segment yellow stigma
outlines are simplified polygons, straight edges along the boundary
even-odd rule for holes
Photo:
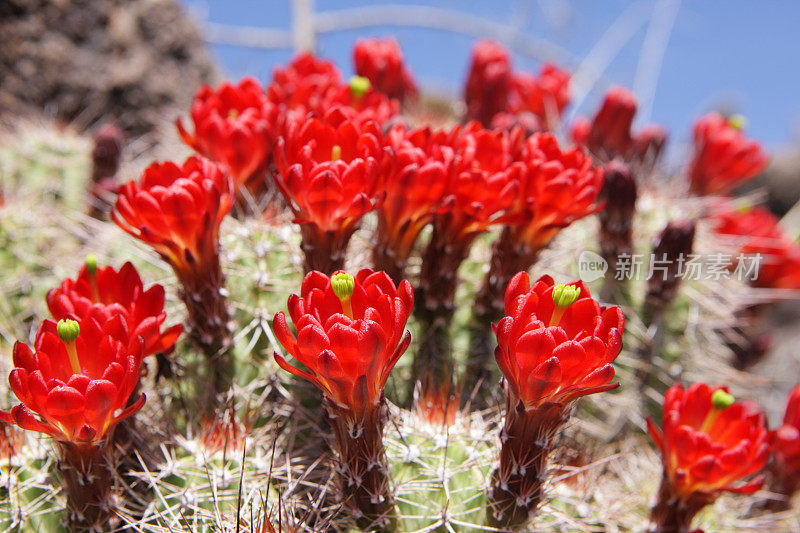
[[[80,331],[79,322],[69,319],[63,319],[58,321],[57,326],[57,332],[62,341],[66,344],[71,344],[78,338]]]
[[[577,300],[580,295],[580,288],[572,285],[557,285],[553,288],[552,295],[553,301],[556,306],[559,307],[565,308],[571,305]]]
[[[340,272],[333,275],[331,279],[331,284],[333,292],[339,299],[342,305],[343,313],[350,318],[353,318],[353,315],[351,303],[351,297],[353,293],[355,285],[355,280],[353,276],[345,272]]]
[[[342,301],[346,300],[349,301],[354,290],[355,282],[354,278],[350,273],[340,272],[333,275],[331,279],[331,284],[334,294]]]
[[[356,75],[351,78],[349,84],[350,89],[352,94],[355,98],[360,98],[370,89],[371,85],[369,79]]]
[[[57,333],[61,340],[65,343],[72,369],[75,374],[81,374],[82,372],[75,345],[75,342],[79,335],[80,331],[79,322],[69,319],[63,319],[58,321],[57,326]]]
[[[580,288],[575,286],[562,284],[554,286],[552,293],[552,298],[555,306],[550,321],[549,326],[558,326],[566,309],[576,301],[580,294]]]
[[[735,401],[734,396],[727,392],[721,389],[717,389],[712,395],[711,400],[712,404],[715,408],[720,410],[725,409],[731,406]]]
[[[92,254],[87,254],[85,264],[86,268],[89,275],[95,275],[97,271],[97,257]]]
[[[240,112],[236,109],[230,109],[228,113],[228,118],[230,119],[234,119],[238,117],[239,113]]]
[[[733,128],[742,131],[747,125],[747,118],[740,114],[735,114],[730,116],[727,120],[729,125]]]
[[[331,154],[331,160],[334,161],[341,159],[341,154],[342,150],[340,145],[335,145],[332,147]]]

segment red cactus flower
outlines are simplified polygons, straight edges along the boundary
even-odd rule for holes
[[[563,111],[569,103],[571,96],[569,83],[570,79],[570,73],[550,63],[545,63],[537,76],[526,74],[518,74],[513,77],[511,100],[509,107],[514,113],[525,112],[530,112],[537,116],[548,129],[554,128],[560,120]]]
[[[179,273],[190,277],[192,271],[217,258],[219,227],[224,217],[231,209],[233,188],[231,180],[215,165],[209,161],[198,157],[190,157],[180,166],[171,162],[151,164],[143,173],[140,184],[132,181],[121,188],[112,217],[116,224],[135,237],[148,243]]]
[[[579,148],[562,151],[555,137],[549,133],[530,136],[525,142],[526,160],[529,170],[523,174],[520,194],[512,211],[521,216],[526,221],[519,225],[519,239],[537,250],[547,245],[560,230],[575,221],[598,211],[597,199],[603,183],[603,171],[599,168],[595,169],[590,158]]]
[[[543,276],[531,286],[527,273],[521,272],[514,277],[507,288],[505,299],[505,316],[496,326],[498,345],[495,355],[513,399],[509,405],[514,408],[518,400],[527,411],[549,403],[565,404],[579,397],[616,388],[619,383],[611,383],[614,376],[613,362],[621,350],[624,316],[618,307],[603,308],[594,300],[582,282],[574,282],[568,285],[555,285],[550,276]]]
[[[686,389],[680,384],[673,385],[665,394],[663,412],[663,432],[648,418],[648,431],[662,454],[664,474],[657,502],[652,511],[651,520],[664,531],[688,531],[693,515],[704,506],[714,501],[721,492],[726,491],[750,494],[762,487],[763,477],[758,477],[744,484],[736,484],[742,479],[753,475],[764,467],[769,457],[769,433],[766,428],[764,415],[751,403],[736,403],[725,387],[713,387],[700,383]]]
[[[410,343],[410,334],[404,331],[413,303],[413,292],[407,280],[396,286],[385,273],[363,269],[355,277],[340,271],[329,278],[320,272],[312,272],[306,275],[301,288],[301,296],[292,295],[288,301],[289,314],[297,332],[296,338],[292,333],[282,312],[275,315],[273,325],[276,336],[284,348],[309,371],[302,370],[291,365],[276,353],[276,362],[284,369],[315,384],[324,395],[324,405],[338,445],[339,463],[337,470],[343,494],[347,495],[346,505],[352,507],[359,526],[364,530],[372,530],[376,524],[385,524],[393,512],[393,494],[390,487],[388,466],[383,445],[383,430],[387,415],[383,391],[390,372]]]
[[[273,81],[267,91],[268,100],[278,107],[275,129],[275,138],[287,136],[289,131],[295,122],[304,122],[308,114],[321,119],[335,108],[349,120],[358,125],[371,121],[375,121],[382,125],[399,113],[399,103],[371,87],[370,80],[356,76],[348,83],[343,83],[338,69],[328,61],[320,59],[311,54],[301,54],[285,69],[276,68]]]
[[[222,220],[232,207],[233,183],[215,164],[202,158],[191,157],[181,166],[171,162],[151,164],[144,172],[139,185],[132,181],[120,189],[112,219],[126,232],[151,245],[160,256],[171,265],[181,284],[179,295],[188,310],[187,323],[190,338],[214,363],[210,367],[217,392],[222,392],[228,387],[223,357],[231,341],[228,326],[229,313],[223,285],[224,281],[219,258],[219,230]]]
[[[376,89],[390,97],[401,101],[417,96],[417,87],[411,75],[405,67],[402,52],[397,41],[391,38],[385,39],[372,39],[359,39],[356,43],[353,50],[353,57],[356,73],[369,80]]]
[[[453,149],[446,145],[448,132],[440,131],[435,132],[428,128],[408,130],[399,125],[390,130],[385,138],[385,145],[391,148],[395,157],[382,171],[381,182],[386,194],[385,200],[378,208],[379,227],[377,232],[378,244],[374,249],[375,263],[379,270],[387,271],[394,280],[398,281],[402,276],[403,268],[423,227],[431,222],[439,207],[448,188],[448,175],[453,158]]]
[[[726,192],[760,174],[768,164],[768,157],[758,142],[746,138],[741,130],[740,121],[735,117],[727,118],[718,113],[714,112],[699,119],[694,126],[694,154],[688,169],[692,193],[699,195],[705,195]]]
[[[476,43],[473,49],[470,71],[465,86],[464,97],[467,107],[467,119],[479,121],[486,126],[490,125],[494,115],[507,109],[509,93],[512,86],[512,72],[510,56],[508,51],[498,43],[490,40],[481,40]]]
[[[785,496],[789,497],[800,488],[800,384],[790,392],[783,424],[774,432],[773,443],[773,462],[771,469],[774,489]]]
[[[282,368],[313,383],[331,400],[356,412],[374,409],[381,398],[383,389],[390,372],[410,342],[410,334],[404,330],[413,305],[413,292],[409,283],[403,280],[397,287],[385,273],[363,269],[354,277],[340,271],[329,277],[317,271],[307,274],[302,284],[300,296],[292,295],[288,301],[289,314],[298,332],[296,338],[291,332],[283,312],[276,313],[273,324],[276,335],[285,350],[306,367],[308,372],[292,366],[276,353],[275,358]]]
[[[369,122],[360,127],[345,118],[336,108],[323,119],[312,119],[293,125],[285,139],[280,140],[276,148],[275,159],[278,171],[277,185],[301,225],[307,270],[331,271],[343,267],[344,253],[348,242],[364,214],[372,210],[379,200],[378,181],[378,166],[383,159],[382,136],[377,123]]]
[[[444,202],[447,212],[446,233],[452,242],[468,241],[495,224],[503,222],[507,210],[511,208],[518,197],[522,175],[525,169],[522,160],[522,133],[520,129],[509,133],[484,129],[476,122],[472,122],[460,131],[455,130],[449,135],[454,153],[453,168]]]
[[[130,262],[126,262],[119,271],[110,266],[98,269],[96,259],[90,257],[80,271],[77,279],[65,279],[60,286],[49,291],[47,295],[47,303],[51,314],[55,320],[70,318],[81,320],[88,316],[99,313],[105,317],[103,321],[116,314],[123,316],[128,327],[128,339],[118,339],[123,343],[138,342],[136,337],[142,337],[144,344],[144,356],[171,352],[182,331],[182,325],[178,324],[161,331],[166,318],[164,310],[165,295],[164,288],[157,284],[145,290],[138,272]]]
[[[738,248],[740,254],[751,256],[755,259],[760,258],[756,277],[750,282],[755,286],[762,288],[793,289],[800,289],[800,246],[788,237],[780,227],[778,218],[763,207],[755,206],[745,206],[738,209],[722,205],[712,211],[712,219],[716,233],[732,241]]]
[[[621,350],[624,317],[619,307],[601,308],[581,282],[574,282],[567,285],[555,285],[551,277],[544,276],[531,285],[527,272],[519,272],[509,283],[505,297],[506,316],[495,327],[498,344],[494,355],[504,376],[506,403],[506,416],[501,435],[501,447],[498,467],[493,473],[489,492],[490,524],[501,529],[514,529],[525,524],[541,503],[547,475],[547,461],[556,433],[568,419],[572,402],[580,397],[615,388],[613,362]]]
[[[34,351],[19,341],[13,346],[13,367],[9,377],[9,385],[21,403],[8,412],[0,411],[0,421],[17,425],[22,428],[47,434],[59,441],[79,445],[91,445],[102,441],[118,422],[138,411],[146,401],[144,393],[134,404],[125,407],[138,382],[142,355],[142,342],[133,350],[117,340],[117,335],[108,330],[127,327],[121,315],[117,315],[114,320],[102,325],[89,316],[80,321],[66,320],[58,323],[48,320],[44,321],[37,332]]]
[[[229,172],[237,187],[264,180],[268,161],[271,154],[274,124],[277,112],[257,80],[247,76],[236,85],[225,82],[215,90],[208,86],[202,86],[196,94],[191,111],[195,131],[193,135],[187,132],[179,118],[176,124],[183,141],[203,156],[213,160]]]
[[[317,107],[315,100],[321,98],[329,88],[338,86],[342,84],[341,74],[332,62],[319,58],[309,53],[303,53],[294,58],[286,68],[276,67],[273,74],[273,82],[268,88],[267,94],[270,101],[276,104],[280,104],[290,109]]]
[[[309,109],[317,116],[325,116],[332,108],[337,108],[347,119],[355,124],[361,125],[372,120],[382,126],[386,124],[399,113],[399,102],[372,87],[367,78],[355,76],[345,85],[330,89],[322,100],[318,108]]]

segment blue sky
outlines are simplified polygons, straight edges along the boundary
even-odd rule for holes
[[[393,1],[373,5],[423,5],[463,12],[487,21],[516,27],[524,35],[552,43],[580,62],[600,43],[611,43],[609,60],[599,83],[585,86],[590,90],[580,107],[572,106],[568,113],[591,114],[608,84],[637,85],[645,94],[657,76],[650,117],[638,116],[638,123],[655,122],[668,126],[675,145],[687,141],[693,118],[717,106],[732,109],[748,117],[747,132],[774,150],[793,144],[800,134],[800,1],[708,0],[699,1],[643,0],[635,2],[616,0],[518,0],[509,2],[471,1]],[[459,94],[474,37],[421,28],[381,26],[323,34],[318,41],[318,53],[334,60],[347,75],[351,72],[350,48],[358,36],[395,36],[400,42],[409,65],[421,86],[454,95]],[[203,21],[221,24],[288,29],[292,20],[289,0],[182,0]],[[212,44],[212,49],[228,77],[236,78],[249,73],[268,80],[274,65],[288,61],[292,55],[290,48],[267,50]],[[323,13],[365,5],[352,0],[316,0],[316,11]],[[668,34],[669,38],[660,67],[640,61],[643,49],[652,51],[643,56],[658,58],[659,34]],[[514,61],[516,69],[534,71],[545,57],[533,59],[515,53]],[[674,8],[674,25],[667,23]]]

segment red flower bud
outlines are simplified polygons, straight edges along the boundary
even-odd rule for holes
[[[218,243],[219,227],[224,217],[231,209],[233,188],[231,180],[215,165],[209,161],[198,157],[189,157],[182,166],[169,162],[152,164],[143,173],[140,184],[132,181],[121,188],[112,217],[118,226],[135,237],[150,244],[175,270],[182,280],[195,275],[210,263],[218,262]]]
[[[765,425],[765,417],[753,404],[735,402],[725,387],[711,387],[705,384],[695,384],[686,389],[680,384],[675,384],[666,392],[663,409],[663,432],[648,418],[648,431],[661,452],[664,471],[664,482],[668,484],[671,497],[689,505],[692,499],[702,498],[705,503],[711,503],[723,490],[749,494],[759,489],[763,481],[760,477],[740,486],[737,482],[760,471],[769,459],[769,434]]]
[[[138,343],[140,336],[144,343],[144,356],[170,352],[182,331],[180,324],[161,330],[166,318],[164,310],[165,295],[164,288],[157,284],[145,290],[138,272],[130,262],[125,263],[119,271],[110,266],[98,270],[95,261],[91,269],[84,265],[76,279],[66,279],[57,287],[47,293],[47,303],[51,314],[55,320],[73,318],[80,321],[89,316],[93,316],[103,323],[118,314],[122,316],[128,327],[125,329],[126,337],[116,339],[125,344]]]
[[[760,174],[768,164],[768,157],[758,142],[746,138],[740,128],[718,113],[714,112],[699,119],[694,126],[694,152],[689,171],[692,193],[700,195],[715,194],[728,191]]]
[[[412,77],[405,67],[402,52],[398,43],[395,39],[375,39],[359,39],[356,43],[353,50],[353,57],[356,73],[360,76],[367,78],[376,89],[390,97],[403,101],[407,98],[414,98],[417,94],[417,89]]]
[[[550,276],[543,276],[531,286],[527,273],[521,271],[510,282],[505,295],[505,316],[495,327],[498,342],[495,357],[506,380],[510,408],[515,408],[519,402],[526,411],[548,404],[565,404],[579,397],[616,388],[619,384],[612,383],[615,374],[612,363],[621,350],[624,317],[619,307],[602,308],[591,296],[587,288],[580,282],[574,282],[566,286],[580,289],[575,300],[559,307],[554,300],[554,292],[564,286],[555,286]]]
[[[631,127],[637,108],[636,98],[630,91],[623,87],[614,87],[608,91],[603,102],[592,123],[587,140],[587,146],[591,152],[595,153],[604,160],[610,160],[617,156],[625,158],[631,147],[632,142]]]
[[[479,120],[484,126],[489,126],[494,115],[507,109],[509,93],[512,86],[512,73],[510,57],[508,52],[502,45],[490,40],[481,40],[476,43],[473,49],[472,61],[464,92],[464,97],[467,108],[467,120]]]
[[[529,112],[537,116],[546,127],[546,129],[553,129],[559,122],[563,111],[570,102],[570,73],[550,63],[545,63],[537,76],[526,74],[520,74],[513,77],[510,108],[514,113]]]
[[[800,385],[798,385],[790,393],[783,423],[774,433],[773,440],[773,451],[774,463],[772,467],[775,488],[783,494],[789,497],[800,488]]]
[[[271,154],[273,133],[277,110],[267,97],[258,81],[251,77],[246,77],[237,84],[223,83],[215,90],[208,86],[202,86],[196,94],[191,111],[195,131],[193,135],[187,132],[179,118],[176,123],[183,141],[203,156],[213,160],[229,172],[237,187],[245,185],[250,181],[264,179],[268,160]]]
[[[8,377],[11,388],[21,403],[8,412],[0,411],[0,421],[49,435],[61,442],[82,445],[94,444],[104,439],[118,422],[138,411],[145,402],[144,394],[134,403],[127,407],[128,401],[138,382],[143,353],[141,340],[129,346],[117,340],[113,328],[128,327],[119,314],[114,320],[100,325],[92,316],[72,323],[77,336],[64,334],[62,340],[57,324],[49,320],[44,321],[37,332],[34,351],[21,341],[14,344],[13,355],[14,368]]]
[[[403,280],[397,287],[385,273],[363,269],[354,278],[347,273],[336,273],[331,278],[319,272],[312,272],[306,275],[301,288],[301,296],[293,295],[288,300],[289,314],[297,331],[296,338],[290,330],[283,312],[276,313],[273,323],[276,336],[285,350],[306,367],[308,372],[292,366],[279,355],[274,356],[282,368],[315,384],[329,400],[356,413],[361,413],[377,408],[390,372],[410,343],[410,334],[404,330],[413,305],[413,292],[409,283]]]
[[[604,166],[604,180],[600,195],[600,199],[605,205],[598,215],[600,223],[600,243],[602,255],[607,262],[611,271],[616,271],[618,259],[621,254],[631,254],[633,249],[633,237],[632,233],[637,195],[637,180],[628,165],[615,159]]]

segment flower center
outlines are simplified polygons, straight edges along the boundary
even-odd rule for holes
[[[576,301],[580,295],[580,288],[572,285],[555,285],[552,291],[552,297],[554,305],[555,306],[550,320],[549,327],[558,326],[566,309]]]
[[[351,303],[351,299],[355,285],[355,279],[351,274],[344,272],[338,272],[331,277],[331,286],[334,293],[342,304],[343,312],[345,315],[352,319],[353,315]]]
[[[722,389],[718,389],[712,394],[711,401],[713,407],[710,411],[703,423],[700,429],[701,432],[708,434],[710,429],[714,422],[723,411],[735,403],[735,399],[734,396]]]
[[[76,349],[75,342],[79,335],[80,331],[80,327],[77,321],[69,319],[62,319],[57,324],[57,333],[61,340],[65,344],[72,369],[75,374],[81,374],[82,372]]]
[[[349,82],[349,87],[352,95],[356,98],[360,98],[369,90],[371,85],[370,81],[366,78],[361,76],[356,75],[351,78]]]

